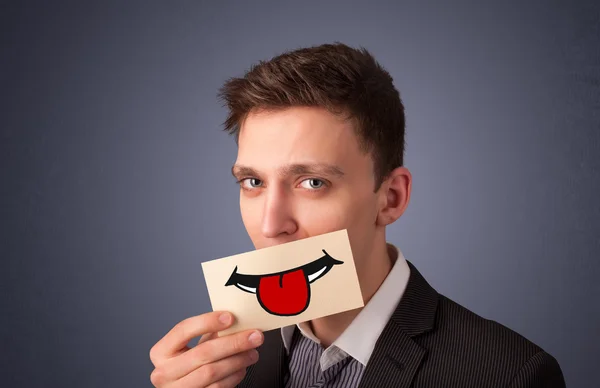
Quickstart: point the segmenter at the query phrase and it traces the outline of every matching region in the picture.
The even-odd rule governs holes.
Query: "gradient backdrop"
[[[229,170],[236,157],[235,141],[219,129],[226,113],[215,96],[225,78],[242,75],[253,63],[289,49],[335,41],[368,48],[391,73],[407,107],[407,166],[414,175],[414,189],[407,213],[389,229],[389,240],[397,244],[437,290],[485,317],[497,320],[536,342],[560,361],[569,387],[600,387],[600,201],[600,2],[528,1],[457,2],[403,1],[373,4],[344,2],[283,2],[185,1],[52,2],[2,1],[0,8],[0,178],[0,292],[0,387],[150,387],[149,349],[179,320],[210,310],[200,262],[253,249],[239,216],[238,191]]]

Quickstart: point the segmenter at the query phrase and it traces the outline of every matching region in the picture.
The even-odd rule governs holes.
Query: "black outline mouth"
[[[280,287],[282,287],[283,275],[296,271],[302,270],[308,285],[321,278],[332,269],[334,265],[344,264],[344,262],[337,260],[332,257],[323,249],[324,256],[310,263],[284,271],[273,273],[258,275],[237,274],[237,265],[225,285],[226,286],[233,285],[239,289],[247,293],[256,294],[259,302],[263,308],[268,312],[275,315],[284,315],[273,312],[264,306],[260,297],[257,293],[261,278],[271,276],[280,276]],[[310,300],[310,286],[309,286],[306,306],[300,312],[285,315],[296,315],[301,313],[308,307]]]

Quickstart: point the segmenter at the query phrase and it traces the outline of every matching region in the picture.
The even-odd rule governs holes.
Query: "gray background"
[[[569,387],[599,387],[600,327],[600,202],[600,7],[597,2],[450,2],[408,1],[374,5],[325,2],[192,2],[10,2],[0,5],[0,110],[0,256],[1,260],[0,385],[14,387],[150,387],[149,348],[179,320],[210,310],[200,262],[253,249],[239,216],[238,191],[229,170],[236,157],[235,142],[219,129],[226,112],[216,100],[216,91],[227,77],[241,75],[251,64],[290,48],[336,41],[367,47],[392,74],[407,108],[407,166],[414,175],[413,197],[405,215],[389,229],[389,241],[396,243],[436,289],[483,316],[500,322],[528,337],[559,359]]]

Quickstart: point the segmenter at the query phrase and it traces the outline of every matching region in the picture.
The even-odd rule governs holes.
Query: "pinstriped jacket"
[[[560,388],[565,387],[564,377],[556,359],[535,344],[508,328],[494,321],[483,318],[434,290],[417,270],[411,262],[407,261],[410,268],[410,277],[405,292],[396,309],[377,341],[371,357],[365,368],[359,388],[460,387]],[[287,369],[286,353],[279,329],[265,332],[265,341],[259,349],[259,361],[248,369],[245,379],[237,387],[244,388],[282,388]]]

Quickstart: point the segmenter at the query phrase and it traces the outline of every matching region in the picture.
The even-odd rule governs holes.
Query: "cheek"
[[[302,229],[305,229],[308,235],[315,235],[341,229],[348,229],[350,234],[359,235],[364,234],[366,230],[373,228],[375,216],[374,209],[375,207],[373,202],[368,196],[352,195],[339,195],[334,198],[324,201],[311,201],[304,204],[297,209],[298,220]]]
[[[360,270],[365,257],[368,257],[373,248],[376,231],[377,200],[373,193],[355,193],[348,205],[343,209],[338,209],[341,218],[340,222],[348,231],[349,238],[356,264]]]
[[[297,218],[299,226],[304,232],[303,234],[311,236],[317,235],[341,229],[348,228],[350,221],[350,217],[343,209],[339,209],[334,206],[319,206],[314,204],[310,204],[296,214],[298,214]]]
[[[241,196],[240,201],[240,210],[242,221],[246,229],[248,234],[252,240],[260,233],[261,229],[261,218],[262,220],[261,207],[260,202],[255,199],[253,200],[248,199]]]

